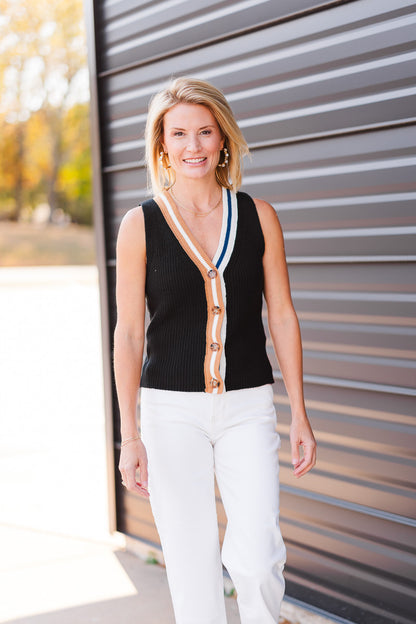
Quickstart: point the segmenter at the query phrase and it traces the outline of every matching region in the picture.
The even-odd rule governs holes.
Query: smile
[[[205,161],[207,159],[204,157],[200,157],[202,158],[194,158],[184,159],[184,163],[197,164]]]

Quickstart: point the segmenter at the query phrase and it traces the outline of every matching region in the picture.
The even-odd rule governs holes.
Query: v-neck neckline
[[[225,187],[222,187],[222,221],[220,234],[216,250],[211,260],[208,254],[201,245],[185,221],[181,214],[175,201],[171,199],[167,192],[163,193],[164,198],[168,203],[180,224],[200,254],[211,267],[218,268],[217,264],[219,260],[221,261],[224,254],[224,245],[227,241],[227,230],[229,230],[229,225],[231,217],[231,209],[229,193]]]

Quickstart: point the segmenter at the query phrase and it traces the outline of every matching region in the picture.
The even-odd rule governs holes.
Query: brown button
[[[213,343],[210,345],[210,349],[213,351],[219,351],[220,349],[220,345],[217,343]]]
[[[214,269],[210,269],[207,274],[210,279],[214,279],[217,275],[217,271]]]
[[[213,388],[217,388],[219,387],[221,382],[219,380],[212,378],[210,382],[210,383]]]
[[[213,306],[211,310],[214,315],[219,315],[221,313],[221,309],[220,306]]]

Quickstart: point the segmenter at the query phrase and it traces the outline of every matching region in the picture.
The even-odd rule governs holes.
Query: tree
[[[64,121],[64,130],[62,134],[62,148],[66,156],[59,173],[57,181],[57,189],[60,197],[65,197],[65,210],[70,216],[72,221],[81,224],[92,224],[92,192],[91,159],[89,116],[89,107],[85,104],[77,104],[67,111]]]
[[[1,132],[4,137],[13,136],[14,150],[11,149],[11,142],[2,144],[2,150],[13,152],[9,175],[10,193],[14,200],[13,218],[18,219],[23,206],[24,194],[29,192],[27,170],[31,168],[28,158],[30,151],[28,144],[29,130],[34,115],[44,127],[43,143],[48,146],[47,159],[43,164],[44,190],[52,212],[58,205],[58,182],[60,170],[65,159],[64,138],[64,120],[70,108],[78,101],[88,99],[88,83],[86,63],[86,51],[82,0],[66,0],[62,2],[52,2],[44,0],[0,0],[0,119],[2,123]]]
[[[25,127],[22,122],[17,122],[13,124],[7,123],[3,117],[0,121],[0,168],[1,172],[0,181],[0,198],[5,205],[6,209],[6,213],[9,218],[17,218],[23,205],[24,169],[23,161],[24,145]]]

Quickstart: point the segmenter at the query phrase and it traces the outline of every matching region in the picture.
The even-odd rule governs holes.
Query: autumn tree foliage
[[[82,0],[67,0],[60,2],[45,0],[0,0],[0,172],[0,212],[16,220],[20,218],[23,208],[47,201],[53,213],[58,207],[70,214],[75,222],[91,222],[91,178],[89,132],[88,82]]]

